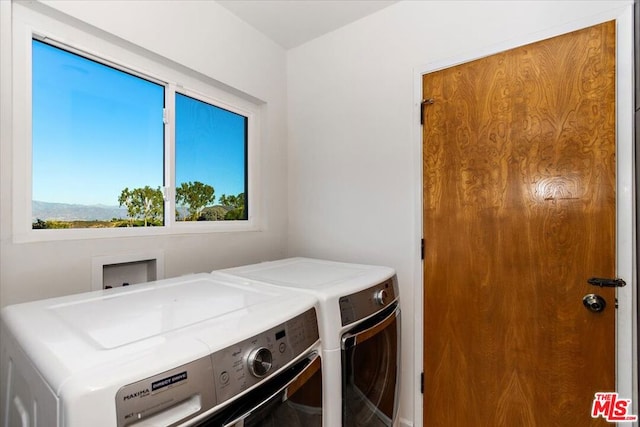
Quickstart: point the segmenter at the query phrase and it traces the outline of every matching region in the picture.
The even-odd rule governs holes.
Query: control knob
[[[381,306],[384,306],[387,302],[388,294],[386,290],[385,289],[381,289],[376,291],[375,290],[373,298],[375,302],[376,303]]]
[[[258,378],[264,377],[270,370],[272,366],[272,354],[270,350],[264,347],[263,347],[252,350],[247,359],[247,363],[251,374]]]

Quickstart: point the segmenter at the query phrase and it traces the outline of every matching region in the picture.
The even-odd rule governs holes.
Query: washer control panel
[[[212,359],[215,387],[218,403],[223,402],[258,383],[289,363],[308,349],[319,339],[318,325],[316,311],[312,308],[304,313],[282,324],[213,354]]]
[[[340,298],[339,301],[342,327],[348,325],[370,316],[397,300],[398,296],[397,278],[395,276],[387,280],[369,288]]]
[[[267,378],[306,351],[319,340],[317,316],[315,308],[311,308],[298,316],[266,331],[212,354],[136,382],[121,387],[116,394],[117,427],[124,427],[144,421],[149,425],[176,426],[222,403]]]

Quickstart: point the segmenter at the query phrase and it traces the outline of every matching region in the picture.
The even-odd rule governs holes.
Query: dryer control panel
[[[369,288],[340,298],[339,301],[342,327],[371,316],[398,299],[398,289],[396,276]]]
[[[173,426],[178,425],[207,411],[265,380],[308,350],[319,340],[318,322],[315,307],[277,326],[207,356],[133,383],[121,387],[116,395],[117,427],[123,427],[144,421],[143,425],[154,425]]]

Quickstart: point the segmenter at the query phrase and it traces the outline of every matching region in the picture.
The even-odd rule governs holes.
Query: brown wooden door
[[[610,22],[425,75],[423,81],[424,99],[433,98],[433,103],[424,107],[424,317],[424,427],[533,426],[543,427],[608,425],[602,418],[591,419],[591,405],[596,391],[615,391],[615,289],[590,286],[585,281],[592,276],[615,277],[615,24]],[[581,299],[590,292],[605,297],[607,308],[598,314],[586,310]]]

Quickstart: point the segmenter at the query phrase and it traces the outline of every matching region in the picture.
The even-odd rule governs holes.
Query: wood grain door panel
[[[610,22],[425,75],[423,81],[423,96],[435,100],[424,108],[423,162],[424,184],[424,369],[425,373],[424,426],[583,426],[608,425],[601,419],[591,419],[590,410],[595,391],[615,391],[615,289],[590,287],[585,281],[592,276],[615,277],[615,24]],[[594,292],[604,297],[609,305],[602,313],[591,313],[582,304],[583,295]]]

